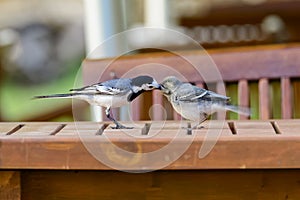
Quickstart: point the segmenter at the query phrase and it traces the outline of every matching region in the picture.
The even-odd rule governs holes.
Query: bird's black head
[[[132,94],[128,96],[128,101],[130,101],[130,102],[140,95],[141,94],[146,91],[152,90],[155,89],[161,89],[161,88],[160,84],[157,83],[155,79],[149,76],[143,75],[144,76],[139,76],[132,79],[131,84],[133,93]]]
[[[149,90],[157,89],[161,89],[161,87],[154,78],[151,77],[146,75],[142,75],[144,76],[139,76],[132,79],[131,84],[134,89],[135,92],[142,90],[146,91]]]

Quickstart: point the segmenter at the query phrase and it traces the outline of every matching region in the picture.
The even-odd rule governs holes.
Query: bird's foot
[[[197,126],[193,126],[192,129],[201,129],[206,128],[204,126],[196,125]]]
[[[113,129],[132,129],[135,127],[128,127],[121,124],[116,124],[116,126],[114,127],[111,128]]]
[[[191,126],[185,127],[180,127],[183,129],[190,130],[201,129],[206,128],[204,126],[196,125],[192,127]]]

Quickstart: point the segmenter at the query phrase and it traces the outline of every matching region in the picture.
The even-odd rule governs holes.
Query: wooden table
[[[209,121],[204,123],[204,128],[199,130],[191,130],[184,128],[189,126],[189,122],[138,122],[132,126],[136,128],[123,131],[112,129],[110,124],[89,122],[65,123],[0,123],[0,199],[131,199],[262,199],[300,199],[300,120],[244,121]],[[172,140],[173,150],[167,153],[162,153],[155,159],[149,159],[139,155],[143,153],[156,152],[169,145]],[[150,173],[126,173],[108,167],[105,159],[113,162],[119,162],[119,170],[135,172],[144,172],[148,170],[158,170]],[[120,148],[133,153],[133,157],[125,158],[114,148]],[[93,145],[103,157],[94,157],[89,145]],[[204,145],[212,146],[212,151],[205,151]],[[161,169],[156,167],[161,164],[170,162]],[[181,149],[185,144],[186,150]],[[171,162],[177,156],[179,158]]]

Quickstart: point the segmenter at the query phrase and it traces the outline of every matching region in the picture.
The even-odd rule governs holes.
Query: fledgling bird
[[[134,99],[144,92],[155,89],[160,89],[161,87],[156,80],[149,76],[138,76],[131,79],[127,78],[123,78],[110,80],[105,82],[97,83],[92,85],[77,89],[71,89],[70,93],[62,94],[57,94],[41,96],[35,96],[34,99],[53,98],[74,98],[84,100],[93,105],[101,106],[106,108],[105,112],[108,119],[112,120],[116,125],[115,129],[129,128],[119,123],[110,113],[110,109],[120,107],[127,104],[131,103]]]
[[[200,88],[189,83],[184,83],[175,77],[171,76],[165,78],[161,84],[161,89],[171,104],[175,111],[185,118],[199,123],[193,128],[197,127],[208,118],[208,116],[218,111],[222,111],[227,110],[235,112],[241,114],[246,115],[250,115],[250,110],[248,108],[237,106],[230,104],[230,98],[202,88]]]

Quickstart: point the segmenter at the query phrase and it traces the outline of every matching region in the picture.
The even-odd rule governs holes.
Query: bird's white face
[[[136,93],[143,90],[145,91],[149,91],[155,89],[161,89],[160,83],[159,85],[154,79],[151,83],[145,83],[140,86],[132,86],[133,91]]]
[[[152,90],[155,89],[160,89],[161,88],[160,84],[158,84],[154,79],[153,82],[144,84],[142,85],[142,89],[146,91]]]
[[[162,90],[165,95],[169,95],[174,91],[175,91],[178,86],[179,86],[181,82],[175,77],[167,77],[161,84],[161,88]]]

